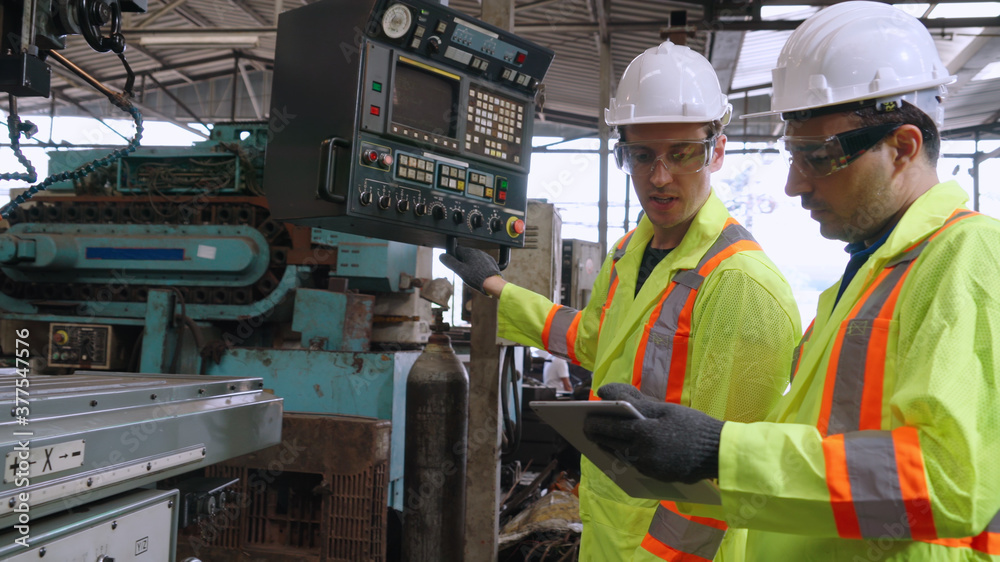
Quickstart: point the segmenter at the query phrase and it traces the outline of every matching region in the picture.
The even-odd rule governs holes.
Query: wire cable
[[[131,115],[137,131],[126,147],[115,150],[106,156],[87,163],[70,172],[63,172],[51,175],[41,182],[30,187],[26,192],[19,195],[0,209],[0,218],[6,219],[12,211],[35,195],[57,182],[78,180],[97,169],[111,164],[128,154],[135,151],[142,136],[143,129],[141,112],[128,100],[125,94],[118,94],[88,75],[75,65],[56,52],[51,52],[49,56],[71,70],[107,96],[112,105]],[[15,145],[23,129],[15,115],[14,120],[8,119],[9,132],[12,144]],[[19,160],[33,173],[34,169],[23,155],[19,155]],[[0,174],[0,179],[18,179],[31,182],[36,180],[37,176],[22,178],[7,178]],[[11,104],[12,116],[16,111],[16,104]],[[16,122],[16,127],[10,124]],[[18,147],[15,154],[20,152]]]

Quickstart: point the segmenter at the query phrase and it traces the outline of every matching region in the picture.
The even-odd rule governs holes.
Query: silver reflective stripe
[[[802,350],[807,341],[810,339],[814,324],[811,324],[801,339],[799,344],[794,348],[791,366],[790,380],[793,380],[797,370]]]
[[[736,242],[753,239],[749,232],[738,224],[731,224],[725,228],[694,269],[678,271],[671,280],[676,284],[666,297],[660,310],[659,315],[651,328],[642,363],[640,390],[643,394],[665,401],[668,384],[673,351],[673,344],[679,321],[679,317],[691,293],[696,291],[705,279],[698,272],[712,259]]]
[[[568,349],[567,334],[578,311],[568,307],[563,306],[556,311],[550,326],[547,351],[555,355],[568,359]]]
[[[621,246],[616,248],[613,255],[613,259],[610,277],[609,287],[614,284],[614,283],[617,278],[616,264],[625,254],[629,243],[634,233],[634,230],[626,234],[624,242],[619,245]]]
[[[651,329],[643,360],[642,367],[640,390],[645,394],[661,400],[665,399],[673,350],[673,342],[678,325],[680,315],[691,292],[696,291],[704,280],[703,276],[697,273],[705,264],[734,243],[744,240],[754,240],[749,232],[738,224],[732,224],[723,229],[719,237],[701,260],[694,270],[681,270],[671,279],[677,284],[666,298],[656,321]]]
[[[891,537],[895,539],[911,539],[911,530],[899,482],[892,432],[887,431],[860,431],[844,435],[845,455],[852,499],[862,538]]]
[[[661,504],[657,508],[649,529],[648,534],[659,541],[678,551],[698,556],[710,560],[714,558],[720,546],[726,531],[691,521],[666,508]]]
[[[689,286],[677,285],[669,294],[664,301],[658,317],[650,331],[642,366],[640,389],[642,393],[658,400],[665,400],[674,340],[678,325],[679,317],[692,290]]]
[[[719,237],[701,260],[696,268],[696,271],[700,269],[713,258],[730,246],[741,241],[755,241],[751,234],[745,228],[738,224],[731,224],[723,229]]]
[[[704,277],[692,270],[681,270],[673,277],[672,281],[695,290],[698,289],[704,280]]]
[[[997,513],[987,526],[985,530],[986,532],[995,533],[1000,533],[1000,513]]]
[[[837,434],[859,430],[861,401],[863,392],[868,348],[874,323],[893,290],[907,271],[906,266],[893,269],[875,288],[870,295],[863,303],[861,309],[855,317],[847,321],[840,352],[835,380],[827,434]]]

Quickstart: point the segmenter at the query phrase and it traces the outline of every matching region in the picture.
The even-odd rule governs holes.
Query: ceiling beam
[[[515,12],[522,13],[537,8],[549,5],[562,3],[565,0],[533,0],[519,5],[515,5]]]
[[[600,44],[606,44],[610,46],[610,34],[608,28],[608,12],[610,8],[610,0],[592,0],[592,7],[598,26],[598,51],[600,48]]]
[[[669,21],[629,22],[608,22],[607,27],[612,32],[657,31],[661,33],[711,31],[758,31],[769,30],[774,31],[793,30],[802,24],[804,20],[764,20],[760,21],[718,21],[707,25],[700,21],[699,24],[671,29]],[[1000,17],[989,17],[987,18],[937,18],[919,20],[929,29],[964,28],[977,27],[1000,27]],[[591,22],[563,22],[556,27],[560,33],[579,32],[600,32],[598,24]],[[552,33],[553,27],[549,23],[516,24],[515,33],[543,32],[548,34]]]
[[[745,32],[735,32],[725,31],[712,33],[710,44],[709,60],[717,72],[722,92],[729,92],[731,88],[743,43]]]
[[[133,99],[131,103],[145,113],[157,116],[162,119],[169,122],[186,129],[204,138],[208,138],[207,134],[184,123],[162,113]],[[92,86],[71,72],[59,66],[52,65],[53,73],[63,79],[87,90],[92,90]],[[124,117],[126,114],[122,112]]]
[[[959,94],[964,86],[970,82],[983,68],[994,61],[1000,51],[1000,37],[995,33],[990,33],[990,30],[986,30],[983,35],[976,36],[962,51],[957,54],[947,66],[950,73],[954,74],[958,77],[955,83],[948,85],[950,95]]]
[[[229,1],[261,25],[269,25],[272,23],[256,12],[252,7],[247,0],[231,0]]]
[[[210,35],[224,33],[242,33],[263,35],[276,33],[277,28],[272,26],[264,27],[208,27],[186,28],[163,28],[149,29],[139,28],[123,29],[122,33],[128,39],[155,36],[184,35]]]
[[[135,28],[143,28],[154,22],[161,17],[173,11],[178,7],[185,3],[188,0],[175,0],[153,13],[148,15],[137,23]]]

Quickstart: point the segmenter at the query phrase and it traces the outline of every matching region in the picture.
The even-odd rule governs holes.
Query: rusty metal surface
[[[391,422],[356,416],[291,413],[284,416],[281,444],[210,467],[206,471],[208,476],[240,477],[238,500],[229,504],[219,517],[200,526],[182,530],[178,540],[178,560],[191,555],[214,562],[332,562],[336,561],[375,562],[385,560],[386,542],[388,469]]]

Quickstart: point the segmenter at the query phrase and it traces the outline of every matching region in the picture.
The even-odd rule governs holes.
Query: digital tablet
[[[585,417],[591,414],[607,415],[638,419],[643,417],[630,403],[622,401],[534,401],[529,403],[532,409],[571,444],[599,468],[626,493],[633,497],[717,505],[721,504],[719,490],[715,483],[709,480],[703,480],[695,484],[667,483],[644,475],[624,459],[606,451],[585,436],[583,429]]]

